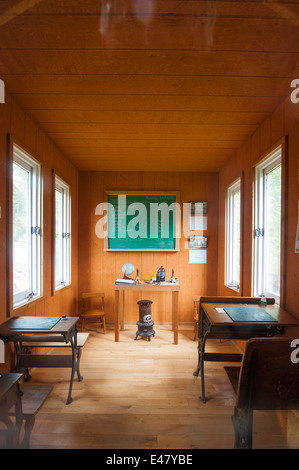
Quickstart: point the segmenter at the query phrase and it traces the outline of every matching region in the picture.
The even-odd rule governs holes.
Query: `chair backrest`
[[[104,300],[105,294],[103,293],[93,293],[87,292],[89,293],[83,293],[81,294],[82,302],[82,306],[84,310],[85,308],[85,300],[88,300],[93,301],[93,299],[101,299],[101,309],[104,310]]]
[[[103,293],[82,293],[82,298],[95,298],[100,297],[104,298],[105,296],[105,294]]]
[[[195,295],[193,299],[194,305],[194,314],[195,316],[198,315],[199,311],[200,297],[199,295]]]
[[[291,358],[291,354],[293,350],[291,346],[292,338],[280,337],[281,338],[274,337],[272,338],[257,338],[251,339],[247,342],[240,371],[236,403],[236,408],[249,408],[255,410],[288,409],[299,409],[299,363],[292,362]]]

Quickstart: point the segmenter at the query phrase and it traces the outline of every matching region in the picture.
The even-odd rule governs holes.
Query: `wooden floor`
[[[91,332],[82,354],[81,365],[82,382],[74,381],[73,402],[69,405],[65,405],[68,389],[70,372],[66,369],[33,369],[31,383],[50,384],[54,387],[49,397],[38,414],[31,438],[31,448],[36,449],[233,449],[233,431],[231,416],[233,411],[234,397],[222,363],[206,363],[206,381],[207,403],[203,404],[199,399],[200,391],[200,378],[193,377],[197,359],[197,343],[192,340],[192,326],[180,326],[178,346],[173,344],[173,335],[168,325],[155,325],[156,335],[150,342],[140,337],[135,341],[136,325],[125,325],[125,331],[120,333],[120,342],[114,343],[114,331],[108,327],[106,336],[99,332]],[[291,435],[286,437],[279,423],[275,412],[256,412],[254,420],[254,448],[283,449],[291,447],[299,447],[298,426],[299,419],[294,414]],[[207,345],[209,351],[234,351],[234,346],[229,342],[210,341]]]

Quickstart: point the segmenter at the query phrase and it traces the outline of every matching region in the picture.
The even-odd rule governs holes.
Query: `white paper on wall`
[[[207,250],[189,250],[189,264],[206,264],[207,262]]]
[[[190,230],[207,230],[207,216],[200,215],[190,216]]]

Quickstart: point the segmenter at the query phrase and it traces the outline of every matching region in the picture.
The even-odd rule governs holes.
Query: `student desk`
[[[141,293],[152,292],[172,292],[172,327],[174,335],[174,344],[178,344],[178,296],[180,288],[179,284],[172,283],[168,282],[162,282],[159,284],[152,283],[130,284],[114,284],[115,296],[115,341],[118,342],[119,340],[119,325],[121,322],[121,329],[123,329],[124,319],[125,291],[136,291]],[[119,294],[121,294],[121,304],[119,310]]]
[[[77,372],[78,380],[82,380],[79,370],[80,352],[77,343],[77,331],[76,324],[80,317],[67,317],[64,319],[56,317],[12,317],[4,323],[0,325],[0,336],[4,342],[14,342],[17,359],[17,371],[25,371],[28,379],[30,376],[28,370],[29,367],[67,367],[71,368],[71,375],[68,396],[66,404],[72,403],[71,393],[75,370]],[[44,354],[27,354],[30,350],[30,344],[38,343],[45,342],[53,343],[58,342],[69,343],[71,348],[72,354],[58,355]],[[44,326],[47,318],[52,320],[56,319],[57,323],[49,329]]]
[[[265,307],[260,307],[258,298],[233,297],[201,297],[199,309],[198,332],[198,363],[197,368],[193,375],[198,376],[201,372],[201,382],[202,390],[201,401],[205,403],[204,366],[204,361],[217,361],[238,362],[242,362],[242,354],[235,353],[231,354],[223,353],[209,353],[205,352],[205,344],[207,339],[240,340],[246,340],[256,337],[270,337],[283,334],[285,327],[290,326],[299,326],[299,321],[297,319],[274,303],[274,299],[268,299],[272,302]],[[276,321],[235,321],[222,309],[227,308],[261,308],[270,314]]]

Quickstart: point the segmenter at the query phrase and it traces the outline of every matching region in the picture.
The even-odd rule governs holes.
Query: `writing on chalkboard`
[[[177,222],[180,218],[178,214],[180,207],[177,193],[155,193],[134,192],[132,193],[108,193],[105,209],[108,215],[106,220],[100,219],[96,228],[96,232],[103,229],[103,224],[106,223],[107,243],[106,249],[115,250],[176,250],[180,226]],[[102,206],[100,211],[104,212]]]

